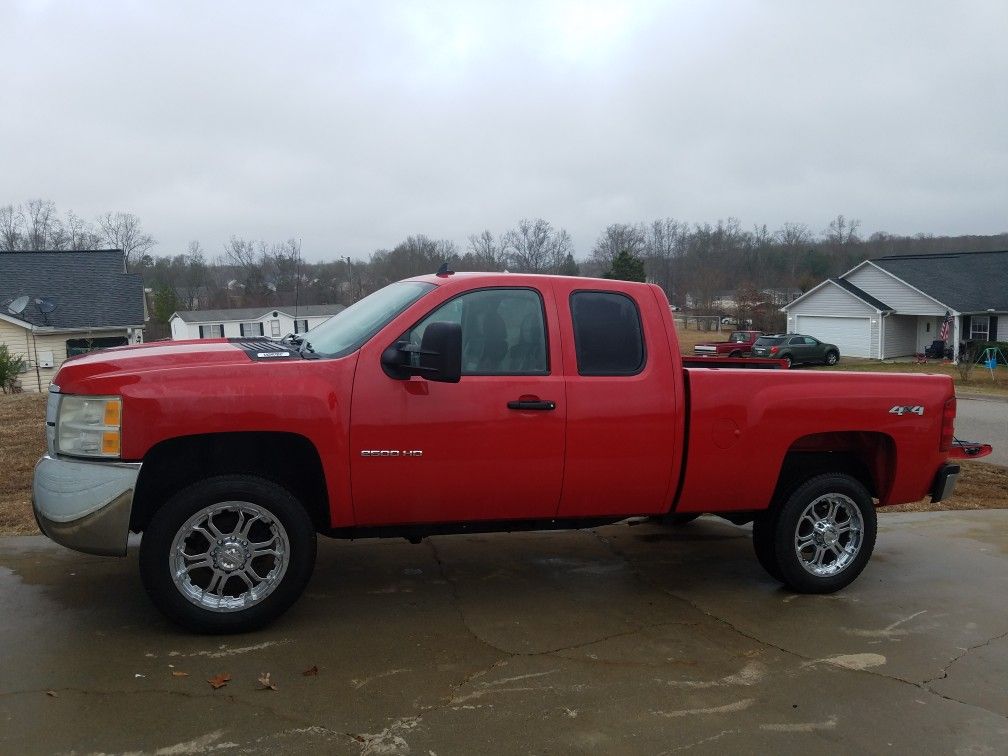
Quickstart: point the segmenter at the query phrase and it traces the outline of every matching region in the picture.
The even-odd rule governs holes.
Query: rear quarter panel
[[[893,454],[877,472],[882,505],[920,500],[929,492],[935,473],[948,454],[938,451],[944,402],[954,395],[951,379],[945,376],[829,372],[717,370],[692,367],[686,370],[690,407],[686,469],[676,512],[759,510],[769,506],[786,453],[802,438],[815,434],[846,432],[880,433],[892,440]],[[896,405],[924,406],[924,415],[889,413]]]

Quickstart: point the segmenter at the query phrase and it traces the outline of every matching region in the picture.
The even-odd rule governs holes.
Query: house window
[[[222,338],[224,337],[224,328],[223,324],[210,324],[208,325],[199,325],[199,332],[201,339]]]
[[[83,354],[100,349],[127,345],[128,341],[126,337],[102,337],[100,338],[87,338],[67,339],[66,344],[67,358]]]
[[[245,337],[256,336],[264,336],[264,330],[262,322],[250,322],[248,323],[241,323],[240,328],[241,332],[241,336]]]
[[[294,319],[294,333],[304,333],[309,330],[308,323],[307,319]]]
[[[276,319],[271,320],[271,333],[272,337],[276,338],[281,336],[280,321]]]
[[[970,341],[989,341],[989,332],[990,320],[989,316],[974,315],[971,319],[970,330]]]

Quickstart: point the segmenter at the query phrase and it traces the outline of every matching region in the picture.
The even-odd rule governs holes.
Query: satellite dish
[[[26,307],[29,301],[29,296],[20,296],[9,303],[7,307],[9,312],[14,315],[18,315],[22,313]]]
[[[49,298],[36,298],[35,301],[36,306],[41,313],[48,314],[54,312],[57,307],[57,303],[53,300]]]

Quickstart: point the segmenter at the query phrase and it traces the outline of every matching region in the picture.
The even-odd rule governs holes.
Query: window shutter
[[[990,342],[994,342],[998,340],[997,331],[997,327],[998,317],[993,315],[989,319],[989,335],[988,339]]]

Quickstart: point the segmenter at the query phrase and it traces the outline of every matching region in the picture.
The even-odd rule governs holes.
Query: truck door
[[[389,378],[380,365],[380,353],[396,339],[374,339],[362,349],[354,381],[351,421],[351,482],[355,519],[359,525],[397,524],[554,517],[559,503],[563,469],[566,404],[559,335],[552,293],[548,287],[519,286],[470,290],[441,303],[400,337],[418,345],[428,323],[451,320],[462,325],[463,360],[461,381],[457,384],[430,382],[416,376],[406,381]]]
[[[682,368],[673,361],[658,302],[648,289],[634,288],[635,296],[617,291],[593,291],[576,279],[555,282],[554,289],[564,331],[564,363],[567,376],[567,453],[559,516],[617,515],[667,512],[671,503],[672,489],[681,431],[674,370]]]

